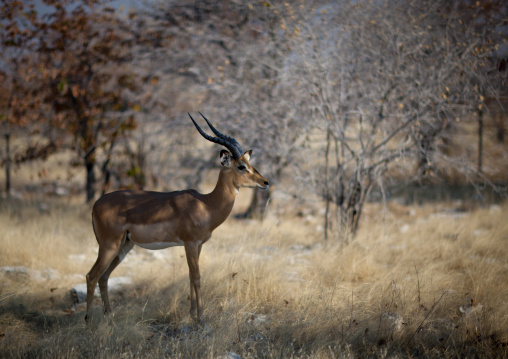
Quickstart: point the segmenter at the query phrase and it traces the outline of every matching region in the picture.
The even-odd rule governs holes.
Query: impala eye
[[[244,165],[240,165],[238,168],[238,170],[245,170],[246,168]]]

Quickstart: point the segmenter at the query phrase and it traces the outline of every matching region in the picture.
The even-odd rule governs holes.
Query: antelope
[[[190,115],[191,120],[199,133],[208,141],[224,146],[227,150],[220,150],[220,159],[221,167],[215,188],[211,193],[202,194],[193,189],[170,192],[158,192],[139,190],[121,190],[105,194],[95,202],[92,212],[92,225],[99,247],[97,260],[87,275],[87,313],[85,319],[89,318],[95,290],[98,282],[105,315],[111,311],[108,295],[108,279],[113,271],[135,245],[146,249],[155,250],[176,246],[184,246],[189,269],[190,287],[190,315],[204,325],[200,281],[199,258],[203,244],[211,238],[212,232],[226,220],[232,210],[239,188],[244,187],[269,189],[269,182],[249,163],[252,150],[243,153],[239,143],[233,138],[222,134],[200,113],[216,137],[206,134]]]

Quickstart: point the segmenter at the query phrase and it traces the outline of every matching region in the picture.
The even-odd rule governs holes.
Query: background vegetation
[[[506,140],[508,6],[501,1],[265,1],[151,1],[130,10],[120,4],[97,1],[39,2],[7,0],[1,3],[0,50],[0,124],[4,193],[0,201],[0,277],[0,356],[75,357],[161,356],[216,357],[238,354],[242,357],[437,356],[506,356],[506,292],[500,284],[506,282],[508,261],[504,249],[508,233],[504,220],[508,148]],[[86,330],[82,317],[83,308],[68,290],[81,282],[94,261],[96,246],[89,220],[90,206],[102,193],[120,188],[141,188],[166,191],[194,187],[206,192],[212,188],[217,176],[218,149],[197,135],[185,113],[199,111],[254,153],[253,163],[272,184],[269,192],[243,190],[230,220],[216,232],[203,251],[203,284],[208,332],[193,326],[187,314],[187,269],[180,249],[151,252],[138,249],[114,273],[129,280],[115,295],[115,313]]]

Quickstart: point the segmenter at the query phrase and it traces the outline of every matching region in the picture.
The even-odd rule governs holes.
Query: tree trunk
[[[270,200],[271,196],[271,189],[265,190],[257,190],[257,189],[253,191],[253,195],[249,206],[247,210],[243,213],[236,216],[238,218],[261,219],[263,218],[268,204]]]
[[[502,143],[504,142],[506,130],[505,129],[505,119],[503,113],[499,113],[495,115],[496,134],[496,138],[498,143]]]
[[[103,195],[107,192],[108,192],[109,187],[111,178],[111,171],[109,167],[110,159],[111,158],[107,158],[104,162],[102,166],[103,180],[103,187],[101,195]]]
[[[84,159],[85,163],[86,173],[86,202],[89,203],[94,199],[95,195],[95,188],[96,180],[94,172],[95,162],[95,157],[93,153],[91,153],[86,155]]]
[[[429,135],[425,133],[426,134],[422,134],[422,138],[420,140],[420,149],[418,157],[418,170],[417,168],[418,173],[417,178],[421,184],[425,183],[428,179],[430,175],[431,169],[431,165],[429,161],[430,156],[433,151],[432,143],[433,139]]]
[[[480,110],[478,113],[478,172],[481,173],[482,171],[482,166],[483,146],[483,111]]]
[[[345,229],[346,230],[345,237],[346,243],[348,243],[350,235],[354,235],[357,228],[357,222],[359,213],[362,210],[359,208],[362,204],[361,202],[363,189],[361,183],[355,178],[349,186],[349,191],[350,191],[348,200],[346,204],[346,208],[345,215],[346,213],[345,224],[346,224]]]
[[[6,133],[8,134],[5,134],[6,146],[6,150],[5,171],[6,178],[5,187],[5,191],[7,196],[9,196],[10,192],[10,166],[11,162],[10,153],[10,134]]]
[[[329,180],[329,160],[330,138],[330,129],[328,129],[327,134],[327,141],[325,153],[325,205],[324,238],[326,240],[328,240],[329,222],[330,199]]]

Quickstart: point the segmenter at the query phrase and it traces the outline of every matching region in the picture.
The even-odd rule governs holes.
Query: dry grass
[[[197,327],[188,315],[188,272],[183,250],[176,248],[155,252],[135,248],[112,276],[131,276],[134,283],[113,296],[114,313],[103,319],[99,305],[94,310],[94,318],[90,329],[84,324],[84,304],[76,305],[75,312],[67,310],[73,305],[68,291],[73,285],[84,282],[84,276],[94,262],[97,248],[90,223],[90,208],[69,202],[3,201],[0,207],[0,266],[27,266],[30,273],[0,273],[0,357],[102,357],[106,358],[133,357],[218,358],[232,351],[243,357],[457,357],[506,357],[508,340],[508,253],[505,248],[508,241],[507,205],[480,209],[457,216],[440,206],[406,207],[389,204],[385,212],[380,205],[372,204],[366,209],[364,225],[354,242],[349,247],[323,242],[317,230],[320,218],[271,213],[263,222],[238,221],[230,218],[204,247],[201,262],[207,331]],[[460,306],[471,311],[467,316],[459,311]]]

